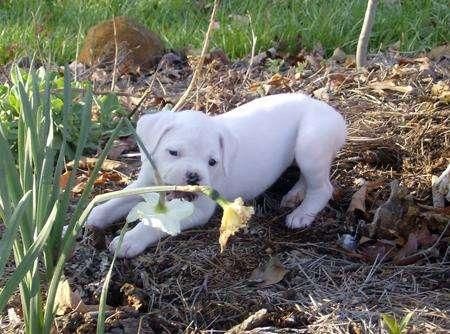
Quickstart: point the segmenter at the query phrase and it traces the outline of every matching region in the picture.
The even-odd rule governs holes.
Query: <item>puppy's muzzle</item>
[[[189,185],[199,185],[201,178],[197,172],[193,172],[190,171],[186,172],[186,183]]]

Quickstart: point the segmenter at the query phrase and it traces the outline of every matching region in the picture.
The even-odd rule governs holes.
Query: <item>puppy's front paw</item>
[[[307,213],[300,208],[297,208],[290,214],[286,217],[286,223],[287,227],[294,229],[306,228],[310,226],[314,220],[315,219],[315,215]]]
[[[290,208],[297,207],[303,200],[305,196],[305,191],[292,189],[284,196],[283,197],[280,204],[281,207],[285,207]]]
[[[144,242],[138,238],[135,238],[131,233],[125,233],[120,249],[119,248],[116,255],[120,258],[131,258],[136,256],[144,251],[148,245],[148,244]],[[116,236],[112,241],[108,247],[111,253],[115,252],[119,245],[120,236]]]
[[[101,205],[93,208],[86,221],[86,227],[93,229],[102,229],[109,225],[111,222],[109,221],[107,211],[106,213],[104,209]]]

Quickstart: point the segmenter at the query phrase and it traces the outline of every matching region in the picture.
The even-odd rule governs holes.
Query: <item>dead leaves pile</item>
[[[94,186],[103,187],[110,185],[117,186],[127,185],[129,178],[118,170],[124,168],[124,164],[122,162],[106,159],[105,160],[102,165],[101,170],[94,182]],[[78,169],[76,172],[74,187],[71,189],[71,193],[75,196],[80,195],[85,188],[91,173],[91,172],[98,160],[97,158],[86,157],[82,157],[79,162]],[[65,189],[73,172],[74,161],[71,161],[66,166],[66,171],[60,176],[59,183],[60,189]]]
[[[437,208],[416,204],[412,197],[400,185],[398,180],[391,181],[391,192],[388,200],[380,205],[373,213],[373,219],[369,219],[370,215],[366,208],[369,193],[381,185],[374,182],[369,182],[361,178],[356,182],[359,188],[352,196],[346,215],[348,225],[353,227],[353,233],[343,235],[340,239],[340,244],[348,256],[371,263],[392,261],[395,265],[409,265],[425,259],[440,258],[440,250],[445,250],[450,240],[447,231],[450,220],[450,207],[442,208]]]
[[[449,79],[440,80],[443,72],[436,69],[440,60],[449,61],[448,47],[438,47],[419,58],[410,58],[397,55],[380,61],[395,62],[394,66],[384,67],[382,74],[374,75],[369,70],[382,68],[384,66],[377,62],[376,56],[372,61],[367,71],[354,72],[355,63],[353,55],[347,55],[342,49],[337,48],[329,59],[324,59],[319,47],[310,54],[304,56],[302,52],[295,56],[285,55],[276,51],[271,52],[273,59],[281,59],[295,66],[295,75],[277,73],[265,81],[252,82],[247,89],[252,93],[263,96],[280,92],[297,90],[298,81],[316,75],[324,69],[324,73],[320,75],[311,83],[302,89],[313,94],[316,98],[326,101],[332,100],[339,91],[345,88],[347,84],[358,84],[357,89],[366,94],[384,97],[390,94],[411,95],[427,95],[431,101],[446,104],[450,103]],[[414,81],[420,81],[420,87],[415,86]],[[267,51],[263,60],[268,59]]]

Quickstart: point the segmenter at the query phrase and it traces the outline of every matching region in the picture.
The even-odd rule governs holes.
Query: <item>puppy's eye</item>
[[[169,154],[173,156],[178,156],[178,151],[174,150],[168,150]]]
[[[209,166],[211,166],[211,167],[216,165],[217,161],[214,159],[213,158],[209,159],[209,163],[208,161]]]

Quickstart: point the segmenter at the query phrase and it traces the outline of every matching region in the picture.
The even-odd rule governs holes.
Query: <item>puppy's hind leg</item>
[[[286,217],[286,225],[291,228],[304,228],[309,226],[314,220],[317,214],[325,207],[332,195],[332,186],[329,179],[329,174],[331,161],[334,155],[334,150],[329,144],[320,142],[320,138],[309,137],[307,141],[305,138],[299,138],[295,154],[298,163],[306,184],[306,193],[302,204]]]
[[[303,175],[300,175],[300,177],[296,184],[292,187],[290,191],[282,198],[280,205],[282,207],[292,208],[298,206],[304,198],[306,193],[306,181]]]

